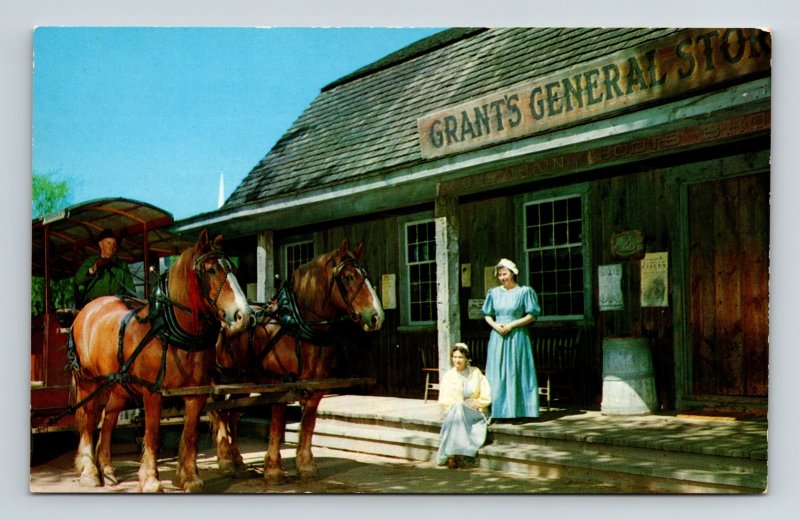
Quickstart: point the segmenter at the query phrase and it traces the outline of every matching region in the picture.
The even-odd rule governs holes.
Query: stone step
[[[598,475],[613,473],[639,479],[650,479],[658,489],[669,489],[673,492],[724,492],[728,491],[758,493],[766,489],[766,461],[743,457],[673,451],[632,446],[623,446],[588,440],[561,439],[519,434],[513,429],[497,425],[492,427],[488,444],[480,450],[475,463],[487,469],[537,475],[562,475],[566,478],[577,471]],[[429,425],[404,422],[393,425],[385,420],[378,424],[361,423],[327,417],[317,419],[313,442],[315,446],[387,456],[414,461],[434,461],[438,446],[438,432],[432,431]],[[296,444],[298,424],[287,425],[286,442]]]

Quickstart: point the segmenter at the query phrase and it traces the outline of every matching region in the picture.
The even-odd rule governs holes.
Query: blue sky
[[[326,85],[332,81],[409,44],[441,30],[432,28],[400,29],[378,28],[204,28],[38,27],[34,33],[32,173],[52,175],[71,184],[72,204],[95,198],[122,196],[144,201],[170,211],[178,219],[217,209],[220,176],[223,172],[226,198]]]

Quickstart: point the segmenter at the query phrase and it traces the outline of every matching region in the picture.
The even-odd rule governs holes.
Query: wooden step
[[[576,472],[611,473],[660,483],[660,490],[666,486],[675,492],[717,492],[760,493],[765,490],[767,480],[766,461],[748,458],[696,453],[688,453],[576,440],[545,438],[515,433],[513,429],[501,429],[490,433],[489,443],[480,450],[475,463],[487,469],[537,475],[567,475]],[[380,424],[364,424],[328,418],[317,419],[313,442],[314,446],[386,456],[416,461],[434,461],[438,447],[438,432],[432,432],[423,425],[401,424],[390,426],[384,421]],[[286,443],[298,442],[297,423],[287,426]]]

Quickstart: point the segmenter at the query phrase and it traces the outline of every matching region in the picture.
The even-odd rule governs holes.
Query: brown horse
[[[364,247],[363,241],[351,252],[346,239],[338,250],[322,255],[296,269],[290,283],[284,285],[279,293],[275,307],[254,312],[256,319],[246,334],[221,334],[217,350],[217,363],[222,369],[247,370],[250,382],[273,383],[282,381],[324,379],[329,377],[334,359],[330,329],[335,320],[350,319],[359,324],[364,331],[378,331],[384,322],[384,311],[365,271],[358,263]],[[318,471],[311,452],[311,442],[316,420],[317,407],[326,391],[316,391],[298,401],[303,409],[296,456],[296,468],[301,479],[317,478]],[[236,425],[238,413],[212,412],[211,417],[216,442],[219,467],[227,471],[243,468],[243,463],[237,444]],[[280,445],[285,428],[286,403],[272,405],[268,451],[265,456],[264,477],[270,484],[285,481],[286,473],[281,463]]]
[[[84,486],[100,486],[102,478],[109,482],[116,483],[110,455],[110,439],[118,417],[128,399],[135,398],[144,402],[145,430],[143,453],[138,474],[140,492],[162,492],[157,466],[157,453],[162,404],[161,389],[210,384],[215,355],[214,347],[220,326],[231,332],[245,330],[250,316],[250,307],[232,272],[230,261],[218,247],[221,236],[211,244],[204,229],[196,244],[182,253],[150,302],[134,301],[112,296],[95,299],[81,310],[73,323],[72,369],[78,407],[75,417],[81,436],[74,464]],[[179,448],[175,485],[188,492],[201,492],[204,483],[198,476],[196,461],[199,419],[207,399],[204,395],[185,396],[185,421]],[[92,447],[92,439],[102,411],[103,422],[95,456]]]

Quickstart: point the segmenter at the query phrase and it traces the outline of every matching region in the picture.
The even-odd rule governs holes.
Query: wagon
[[[31,319],[31,359],[30,363],[31,413],[31,428],[33,433],[73,429],[73,414],[66,413],[71,403],[71,374],[68,367],[67,350],[71,319],[76,314],[75,302],[54,302],[53,284],[62,281],[70,282],[77,269],[87,257],[97,252],[96,237],[102,229],[111,229],[119,238],[117,257],[130,264],[139,297],[147,298],[157,282],[157,275],[169,262],[170,258],[194,243],[170,231],[174,220],[169,212],[144,202],[123,198],[108,198],[84,202],[32,221],[32,275],[44,279],[44,311]],[[178,397],[188,394],[204,394],[210,397],[207,409],[231,410],[278,403],[290,403],[315,391],[374,385],[374,378],[352,378],[302,381],[273,385],[261,385],[240,381],[209,387],[194,387],[162,392],[165,397]],[[179,417],[182,411],[166,406],[162,413],[162,419],[168,421]],[[132,412],[119,417],[121,427],[138,416]],[[231,400],[230,395],[245,396]]]

